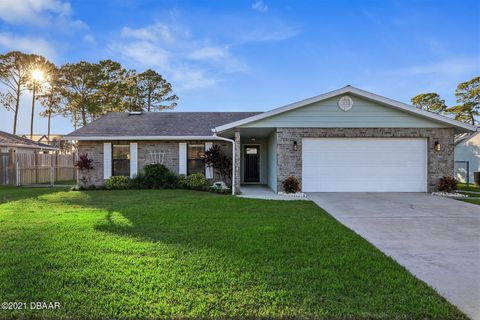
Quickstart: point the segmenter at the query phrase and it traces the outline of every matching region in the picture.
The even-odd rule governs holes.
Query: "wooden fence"
[[[7,185],[14,185],[18,186],[23,185],[48,184],[53,185],[59,182],[65,182],[70,181],[75,184],[76,178],[76,170],[74,165],[76,158],[76,154],[53,154],[31,153],[18,153],[10,152],[1,154],[0,161],[0,184]]]

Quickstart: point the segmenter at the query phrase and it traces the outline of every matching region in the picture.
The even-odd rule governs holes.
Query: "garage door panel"
[[[302,190],[306,192],[426,192],[426,139],[388,138],[304,138],[302,142]]]

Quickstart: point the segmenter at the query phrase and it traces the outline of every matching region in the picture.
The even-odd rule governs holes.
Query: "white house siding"
[[[455,153],[454,157],[456,162],[459,161],[469,161],[470,181],[473,184],[473,172],[480,171],[480,134],[475,134],[473,137],[456,145],[455,148]],[[455,163],[455,176],[458,180],[462,182],[466,182],[466,164],[462,163]]]
[[[388,107],[351,94],[347,94],[352,98],[354,103],[352,108],[346,112],[339,109],[338,104],[339,96],[315,103],[290,111],[267,118],[241,126],[241,128],[266,127],[289,128],[335,128],[339,127],[346,128],[440,128],[445,126],[437,122]]]

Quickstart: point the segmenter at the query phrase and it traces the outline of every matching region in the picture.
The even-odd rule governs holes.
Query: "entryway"
[[[260,150],[259,146],[252,146],[246,145],[248,146],[244,146],[245,167],[244,174],[244,182],[249,183],[259,183],[260,179],[259,160]]]

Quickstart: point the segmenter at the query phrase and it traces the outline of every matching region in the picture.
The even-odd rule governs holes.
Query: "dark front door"
[[[259,146],[245,146],[245,159],[244,182],[259,182]]]

